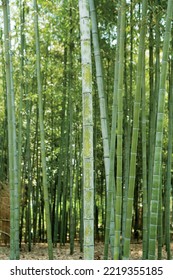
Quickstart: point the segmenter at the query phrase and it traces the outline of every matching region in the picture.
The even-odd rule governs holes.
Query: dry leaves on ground
[[[22,246],[20,254],[20,259],[23,260],[47,260],[48,258],[48,251],[47,244],[45,243],[41,243],[32,246],[32,251],[28,252],[27,246],[26,244],[22,244]],[[59,260],[78,260],[83,259],[83,254],[80,250],[80,246],[78,242],[75,242],[74,251],[73,255],[70,254],[70,249],[69,244],[64,245],[62,246],[58,245],[57,248],[54,248],[54,259]],[[133,243],[135,244],[131,244],[131,254],[130,259],[133,260],[141,260],[142,258],[142,243]],[[99,242],[95,244],[95,259],[98,260],[103,260],[104,244],[100,242]],[[9,247],[0,247],[0,259],[3,260],[8,260],[9,258],[9,251],[10,251]],[[167,259],[167,255],[164,247],[163,249],[163,259]],[[171,243],[171,250],[173,253],[173,243]]]

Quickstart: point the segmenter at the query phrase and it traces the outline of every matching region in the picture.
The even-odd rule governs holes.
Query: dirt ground
[[[21,250],[20,255],[20,259],[23,260],[46,260],[48,259],[48,255],[47,244],[43,243],[39,244],[37,244],[32,246],[32,251],[28,253],[27,246],[28,245],[23,244]],[[80,252],[80,247],[78,242],[75,243],[74,251],[73,255],[70,255],[69,243],[63,246],[58,245],[57,248],[54,248],[54,259],[61,260],[76,260],[83,259],[83,253]],[[141,260],[142,258],[142,243],[138,244],[139,243],[135,243],[131,244],[131,254],[130,259],[133,260]],[[103,258],[104,245],[100,242],[99,242],[95,244],[95,259],[98,260],[102,260]],[[0,246],[0,259],[3,260],[8,260],[9,258],[9,247],[2,246],[1,248]],[[166,248],[163,248],[162,259],[167,259],[167,255],[165,249]],[[171,250],[173,256],[173,241],[171,244]]]

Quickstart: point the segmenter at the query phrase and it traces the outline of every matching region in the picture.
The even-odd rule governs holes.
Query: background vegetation
[[[9,185],[10,192],[10,259],[20,259],[20,244],[25,241],[30,252],[34,243],[47,242],[49,259],[53,259],[53,245],[69,243],[71,255],[74,250],[74,240],[79,240],[81,251],[84,250],[86,259],[93,259],[94,251],[94,241],[104,241],[104,258],[108,259],[109,250],[112,259],[129,259],[130,243],[132,239],[143,240],[143,259],[162,259],[162,247],[166,248],[167,258],[171,260],[171,233],[173,225],[172,206],[172,183],[173,93],[173,60],[172,19],[173,1],[143,0],[96,1],[82,0],[31,1],[21,0],[15,1],[2,0],[0,10],[0,181]]]

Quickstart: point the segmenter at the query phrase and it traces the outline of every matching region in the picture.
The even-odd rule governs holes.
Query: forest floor
[[[47,244],[45,243],[38,243],[40,244],[33,245],[32,248],[31,252],[28,252],[27,247],[27,245],[23,244],[21,250],[20,255],[20,259],[23,260],[47,260],[48,258],[48,253]],[[76,260],[83,259],[83,253],[80,252],[80,247],[78,242],[75,242],[74,252],[72,256],[70,253],[69,244],[64,245],[62,246],[58,245],[57,248],[54,248],[54,259],[59,260]],[[133,260],[141,260],[142,258],[142,243],[132,243],[131,246],[131,252],[130,259]],[[95,259],[98,260],[103,260],[104,244],[101,242],[97,242],[95,245]],[[3,247],[5,246],[1,247],[0,248],[0,260],[8,260],[9,258],[9,251],[10,251],[9,247]],[[162,259],[167,259],[167,255],[164,247],[163,246],[162,255]],[[173,241],[171,244],[171,251],[173,257]]]

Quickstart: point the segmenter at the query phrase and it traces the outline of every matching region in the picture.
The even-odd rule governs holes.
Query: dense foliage
[[[109,243],[113,259],[129,258],[129,243],[133,238],[143,241],[143,258],[162,258],[161,254],[162,246],[166,245],[168,259],[171,259],[170,244],[170,236],[173,222],[172,209],[172,127],[173,63],[172,50],[173,42],[171,38],[172,30],[172,1],[145,0],[137,1],[96,1],[86,1],[91,18],[90,46],[92,50],[92,76],[93,144],[94,204],[94,240],[102,240],[105,244],[104,254],[107,259]],[[86,54],[81,51],[81,38],[79,5],[77,0],[36,1],[14,0],[7,1],[2,0],[0,11],[0,181],[10,183],[11,201],[15,198],[11,211],[16,203],[20,206],[12,220],[19,216],[19,243],[24,242],[28,243],[28,250],[32,250],[32,243],[43,242],[64,244],[70,241],[70,253],[73,254],[75,239],[79,241],[83,251],[83,238],[86,234],[83,229],[83,208],[85,197],[82,192],[85,188],[83,175],[86,171],[83,162],[83,156],[91,143],[84,145],[83,125],[87,123],[87,103],[82,106],[82,72],[81,57],[85,60]],[[10,32],[5,32],[5,22],[11,26]],[[158,255],[154,252],[158,240]],[[10,12],[10,17],[6,18],[5,11]],[[13,90],[14,100],[10,96]],[[93,30],[95,21],[97,28]],[[9,69],[8,59],[11,60]],[[15,258],[12,253],[11,258]]]

